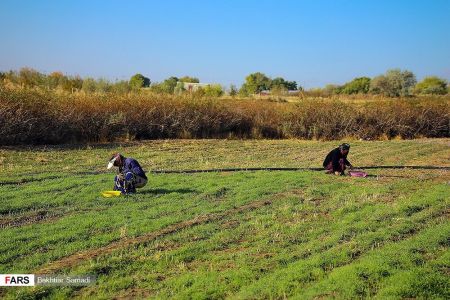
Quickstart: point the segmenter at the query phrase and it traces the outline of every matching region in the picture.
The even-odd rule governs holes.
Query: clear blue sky
[[[102,77],[112,80],[125,79],[138,72],[150,77],[152,81],[160,81],[170,76],[192,75],[200,78],[201,82],[216,82],[226,85],[232,83],[240,85],[248,73],[260,71],[272,77],[281,76],[289,80],[294,80],[304,87],[316,87],[331,83],[343,83],[357,76],[376,76],[391,68],[409,69],[420,79],[428,75],[436,75],[450,80],[450,0],[340,0],[266,1],[262,0],[182,1],[102,1],[98,0],[84,1],[42,1],[0,0],[0,70],[17,70],[26,65],[42,72],[58,71],[71,75]]]

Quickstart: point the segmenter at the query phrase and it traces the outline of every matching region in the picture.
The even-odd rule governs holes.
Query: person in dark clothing
[[[323,163],[323,167],[325,168],[327,173],[333,173],[336,175],[343,175],[347,165],[351,170],[353,167],[347,159],[348,154],[350,149],[350,144],[345,143],[329,152],[325,159]]]
[[[118,173],[114,179],[114,190],[121,191],[122,194],[128,194],[135,193],[137,188],[141,188],[146,185],[148,180],[146,175],[140,165],[135,159],[131,158],[127,158],[119,153],[114,153],[109,161],[107,168],[110,169],[114,166],[118,168]]]

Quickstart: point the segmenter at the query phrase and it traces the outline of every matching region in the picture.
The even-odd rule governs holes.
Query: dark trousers
[[[119,178],[117,175],[114,179],[114,190],[117,190],[122,192],[122,194],[129,194],[134,193],[136,192],[136,188],[140,188],[146,185],[147,181],[147,179],[134,174],[130,172],[128,172],[121,177],[123,178]]]
[[[332,161],[330,161],[328,165],[327,165],[325,169],[326,169],[327,173],[331,173],[338,172],[343,173],[346,168],[346,166],[343,158],[339,160],[339,165],[338,169],[335,169],[334,170]]]

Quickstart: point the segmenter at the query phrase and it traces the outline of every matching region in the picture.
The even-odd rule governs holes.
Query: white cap
[[[117,158],[112,158],[114,159],[110,160],[107,166],[107,169],[111,169],[114,165],[114,163],[116,159]]]

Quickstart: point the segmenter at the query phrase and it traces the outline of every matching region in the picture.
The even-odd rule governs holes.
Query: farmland
[[[131,299],[262,299],[450,299],[450,70],[449,1],[144,1],[28,1],[0,1],[1,42],[0,53],[0,300]]]
[[[367,178],[336,177],[316,171],[284,171],[226,172],[188,174],[150,173],[148,185],[131,197],[101,198],[100,191],[111,189],[113,173],[105,170],[106,162],[112,152],[118,151],[139,160],[146,170],[168,170],[266,167],[320,167],[323,157],[340,141],[256,140],[161,140],[135,143],[29,147],[3,147],[0,151],[0,231],[0,273],[51,274],[92,274],[98,277],[95,285],[83,287],[0,288],[0,295],[8,299],[57,298],[210,298],[340,298],[449,298],[449,189],[450,175],[448,169],[368,169],[371,176]],[[420,139],[383,141],[353,141],[349,159],[355,166],[404,165],[450,167],[450,139]]]
[[[4,148],[1,152],[1,194],[1,273],[70,274],[95,274],[98,278],[97,285],[85,287],[6,289],[1,291],[7,298],[78,297],[240,298],[325,297],[448,297],[448,246],[449,170],[373,169],[367,179],[336,177],[313,171],[248,172],[150,175],[150,184],[134,196],[106,199],[100,197],[100,191],[110,189],[113,175],[105,171],[105,161],[111,152],[117,150],[138,159],[147,170],[169,170],[245,167],[319,167],[323,157],[337,142],[324,142],[287,140],[270,141],[180,140],[122,144],[109,144],[86,146],[26,148]],[[449,166],[449,139],[405,141],[353,142],[350,159],[356,166],[372,166],[383,165]]]

